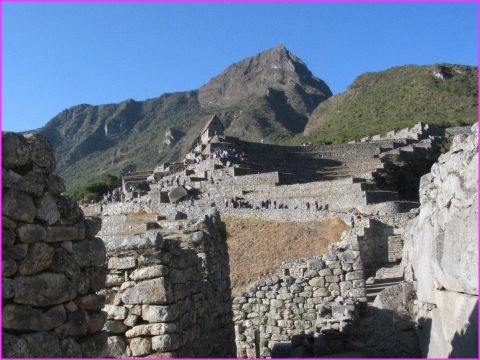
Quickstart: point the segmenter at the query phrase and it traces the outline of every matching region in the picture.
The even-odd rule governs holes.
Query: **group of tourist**
[[[288,209],[288,207],[287,205],[282,203],[277,205],[277,201],[276,200],[272,201],[269,199],[267,200],[262,200],[260,203],[260,208],[263,209]]]
[[[248,202],[237,199],[232,197],[233,198],[224,198],[225,208],[251,208],[251,206]]]
[[[314,201],[315,210],[328,210],[328,204],[324,205],[326,206],[320,205],[319,206],[318,201]],[[305,204],[305,208],[306,210],[310,210],[311,208],[311,203],[307,201]]]

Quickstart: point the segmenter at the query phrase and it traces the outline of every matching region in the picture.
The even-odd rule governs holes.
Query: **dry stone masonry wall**
[[[356,317],[367,302],[363,266],[358,245],[353,242],[344,242],[330,245],[328,253],[320,257],[291,261],[283,264],[277,274],[267,279],[253,283],[250,290],[233,299],[233,311],[235,324],[237,353],[237,357],[270,357],[277,347],[291,342],[296,335],[305,334],[319,338],[326,336],[330,337],[329,345],[321,347],[313,354],[317,357],[342,350],[343,339],[349,337]]]
[[[148,231],[144,234],[124,237],[110,237],[106,242],[108,269],[106,287],[102,292],[106,295],[107,303],[104,310],[109,314],[105,329],[109,332],[109,356],[116,357],[230,357],[235,356],[234,330],[232,320],[231,297],[228,258],[225,229],[217,213],[211,213],[201,221],[194,224],[187,220],[172,222],[170,226],[163,224],[163,230]]]
[[[107,333],[102,331],[107,315],[101,311],[105,297],[94,293],[104,287],[105,275],[105,250],[102,240],[94,237],[100,228],[100,222],[92,219],[86,220],[76,202],[61,195],[64,190],[63,181],[53,173],[55,161],[51,147],[46,139],[37,135],[24,136],[12,133],[3,133],[2,168],[2,357],[105,357],[107,348]]]

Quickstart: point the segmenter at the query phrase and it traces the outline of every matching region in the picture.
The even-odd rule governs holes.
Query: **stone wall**
[[[107,347],[107,333],[102,331],[107,315],[101,311],[106,298],[94,292],[103,288],[105,279],[105,250],[102,240],[94,237],[100,228],[99,220],[86,220],[76,202],[61,195],[64,190],[63,181],[53,173],[55,161],[51,147],[46,139],[37,135],[24,136],[12,133],[3,133],[2,162],[2,351],[3,357],[41,357],[45,358],[60,357],[105,357]]]
[[[106,287],[103,291],[108,301],[104,309],[108,314],[106,329],[109,334],[109,356],[114,357],[229,357],[235,356],[234,331],[232,317],[228,256],[225,230],[218,213],[210,213],[205,219],[194,224],[187,220],[173,222],[162,230],[148,231],[144,234],[124,237],[110,237],[105,241],[108,260],[108,271]]]
[[[407,280],[415,281],[419,308],[417,313],[418,331],[423,356],[434,357],[478,357],[478,166],[478,136],[477,125],[473,125],[471,136],[460,135],[454,138],[450,151],[440,157],[437,163],[432,166],[431,173],[422,177],[420,184],[420,199],[421,205],[418,217],[409,224],[405,231],[405,242],[402,262]]]
[[[291,261],[283,264],[275,275],[252,284],[250,290],[233,299],[233,309],[236,335],[237,357],[270,357],[274,348],[289,343],[295,335],[306,334],[318,337],[327,334],[336,335],[338,344],[330,349],[337,352],[342,350],[342,337],[349,337],[360,308],[367,303],[363,267],[357,243],[344,242],[330,245],[328,253],[319,257]],[[315,355],[327,355],[328,353],[317,353]]]

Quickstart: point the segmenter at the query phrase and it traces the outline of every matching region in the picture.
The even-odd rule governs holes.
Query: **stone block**
[[[18,276],[15,280],[14,290],[15,294],[14,301],[18,304],[25,304],[37,306],[45,306],[54,305],[69,301],[75,298],[77,294],[76,282],[69,279],[63,274],[43,272],[32,276]]]
[[[124,358],[126,354],[125,353],[127,346],[125,342],[121,336],[109,336],[107,345],[108,347],[108,357],[115,358]]]
[[[130,347],[133,356],[140,356],[150,354],[152,350],[152,346],[151,341],[149,338],[132,338],[130,342]]]
[[[36,215],[37,219],[51,225],[57,222],[60,218],[60,213],[57,207],[56,201],[50,193],[45,193],[45,195],[40,199],[36,201],[37,214]]]
[[[134,327],[140,320],[141,319],[140,316],[136,315],[128,315],[124,322],[124,324],[130,327]]]
[[[112,333],[115,334],[123,334],[128,327],[120,320],[107,320],[103,328],[106,331],[110,334]]]
[[[165,304],[172,301],[172,291],[170,283],[168,282],[163,278],[158,278],[141,282],[133,287],[126,290],[122,296],[122,299],[125,304]]]
[[[78,227],[73,226],[48,226],[47,229],[47,233],[46,242],[59,242],[75,240],[80,240],[84,238],[80,235]]]
[[[2,278],[2,299],[10,299],[14,297],[14,280],[6,278]]]
[[[81,296],[75,299],[75,302],[78,307],[82,309],[89,310],[101,310],[102,308],[105,304],[105,295],[87,294],[87,295]]]
[[[106,276],[106,280],[105,285],[107,288],[110,287],[119,286],[124,282],[124,278],[122,276],[114,274],[107,274]]]
[[[108,353],[108,336],[106,332],[101,332],[90,336],[81,344],[82,352],[82,358],[105,358]]]
[[[18,269],[19,275],[32,275],[37,273],[48,268],[53,260],[55,251],[54,248],[44,243],[38,242],[30,246],[25,259],[19,263]]]
[[[35,205],[32,198],[29,194],[22,192],[9,189],[4,192],[2,200],[2,215],[5,215],[14,220],[15,220],[27,223],[32,223],[34,219],[36,214],[36,210]]]
[[[69,336],[82,336],[87,334],[88,330],[88,315],[86,311],[80,309],[73,312],[67,313],[67,321],[61,325],[55,328],[56,334],[62,339]]]
[[[179,334],[166,334],[152,337],[151,342],[152,340],[152,349],[156,351],[160,351],[164,352],[169,351],[173,351],[179,349],[183,344],[183,337]]]
[[[47,174],[52,172],[55,168],[56,164],[54,153],[51,145],[48,139],[43,136],[39,134],[34,133],[24,134],[24,136],[29,145],[30,151],[30,159],[33,164]]]
[[[103,242],[100,238],[96,238],[92,240],[86,240],[74,242],[73,247],[73,256],[76,261],[80,267],[88,267],[102,265],[104,264],[106,256],[105,247]]]
[[[60,325],[66,320],[66,315],[64,307],[60,305],[51,308],[46,311],[39,310],[26,305],[15,305],[11,304],[3,307],[2,312],[2,328],[9,330],[24,331],[46,331],[51,330]]]
[[[16,261],[12,259],[3,259],[2,262],[2,276],[5,277],[12,277],[17,271],[18,267]]]
[[[307,261],[307,269],[310,270],[321,270],[325,268],[325,263],[323,260],[319,259],[310,259],[308,260]]]
[[[138,325],[129,330],[124,335],[129,338],[133,337],[146,336],[151,336],[167,334],[176,333],[179,329],[175,323],[156,323],[150,324]]]
[[[7,247],[2,251],[2,257],[5,258],[9,258],[15,260],[22,260],[26,256],[28,249],[28,245],[26,244],[18,244],[13,246]]]
[[[65,190],[65,187],[63,179],[59,176],[55,174],[50,174],[47,180],[47,184],[46,182],[48,192],[57,197],[61,195]]]
[[[155,305],[142,305],[142,316],[143,320],[151,323],[156,322],[170,322],[174,320],[178,319],[181,314],[181,309],[178,303],[176,304],[167,306]]]
[[[357,270],[359,271],[354,271],[346,274],[345,279],[348,280],[357,280],[364,279],[364,272],[361,270]]]
[[[340,277],[337,275],[332,275],[328,276],[325,276],[325,281],[328,283],[338,282],[340,281]]]
[[[125,256],[127,257],[110,257],[108,260],[108,269],[115,269],[122,270],[134,268],[136,265],[136,261],[135,257],[129,256]]]
[[[100,331],[103,327],[107,319],[108,314],[104,311],[101,311],[97,312],[91,312],[88,314],[87,325],[87,332],[90,333],[95,333]]]
[[[27,342],[23,339],[21,337],[10,334],[2,330],[2,358],[27,358]]]
[[[313,292],[313,296],[316,297],[325,297],[330,295],[330,293],[328,289],[324,288],[319,288]]]
[[[104,311],[108,313],[107,319],[112,320],[123,320],[127,317],[128,311],[127,307],[107,304],[103,308]]]
[[[169,271],[168,267],[164,265],[157,265],[153,266],[150,266],[136,269],[129,275],[130,279],[135,280],[135,281],[154,278],[158,277],[162,277],[168,275]]]
[[[60,341],[60,348],[62,353],[62,357],[65,358],[81,358],[82,356],[81,347],[79,343],[73,338],[69,337]]]
[[[81,275],[81,271],[79,266],[71,254],[68,253],[65,249],[61,248],[56,248],[54,254],[53,259],[49,267],[50,270],[63,273],[68,277],[74,279],[80,280]]]
[[[102,224],[102,220],[100,218],[96,217],[90,217],[85,219],[84,223],[85,223],[86,234],[87,238],[94,238],[101,229]]]
[[[318,275],[323,277],[326,276],[332,275],[332,269],[328,268],[323,269],[318,271]]]
[[[325,285],[325,281],[324,277],[314,277],[308,282],[311,286],[318,287],[323,287]]]
[[[184,188],[185,187],[179,186],[177,187],[168,193],[168,197],[170,201],[170,202],[175,203],[180,201],[185,198],[188,194],[188,191]]]
[[[15,234],[13,230],[9,230],[5,229],[2,228],[2,248],[6,248],[14,246],[15,240]],[[6,219],[6,217],[3,217],[3,219]]]
[[[62,353],[60,347],[60,342],[58,337],[55,333],[51,332],[33,332],[35,333],[26,334],[21,337],[26,341],[27,357],[36,358],[50,358],[61,357]]]
[[[20,169],[25,168],[29,164],[30,160],[30,149],[27,141],[22,135],[11,132],[2,132],[2,166],[7,168]]]

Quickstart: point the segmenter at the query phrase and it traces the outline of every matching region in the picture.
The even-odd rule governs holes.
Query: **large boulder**
[[[460,135],[454,138],[450,151],[440,156],[438,162],[432,166],[431,173],[422,177],[420,184],[420,197],[421,205],[419,215],[406,228],[404,235],[405,242],[402,262],[407,280],[416,281],[417,295],[420,306],[425,305],[427,309],[417,315],[419,321],[428,325],[428,341],[421,341],[423,356],[446,357],[459,350],[454,345],[459,343],[457,339],[467,327],[471,328],[470,313],[462,313],[462,316],[453,317],[451,310],[461,303],[469,303],[463,310],[472,312],[476,311],[476,302],[478,298],[478,234],[477,230],[478,212],[478,134],[477,125],[473,125],[471,136]],[[476,347],[462,350],[471,353],[477,351]],[[440,348],[434,344],[445,344]],[[451,322],[454,318],[454,324],[443,325]]]
[[[170,201],[170,202],[174,203],[178,202],[182,200],[188,195],[188,191],[182,186],[179,186],[177,187],[168,193],[168,197]]]

